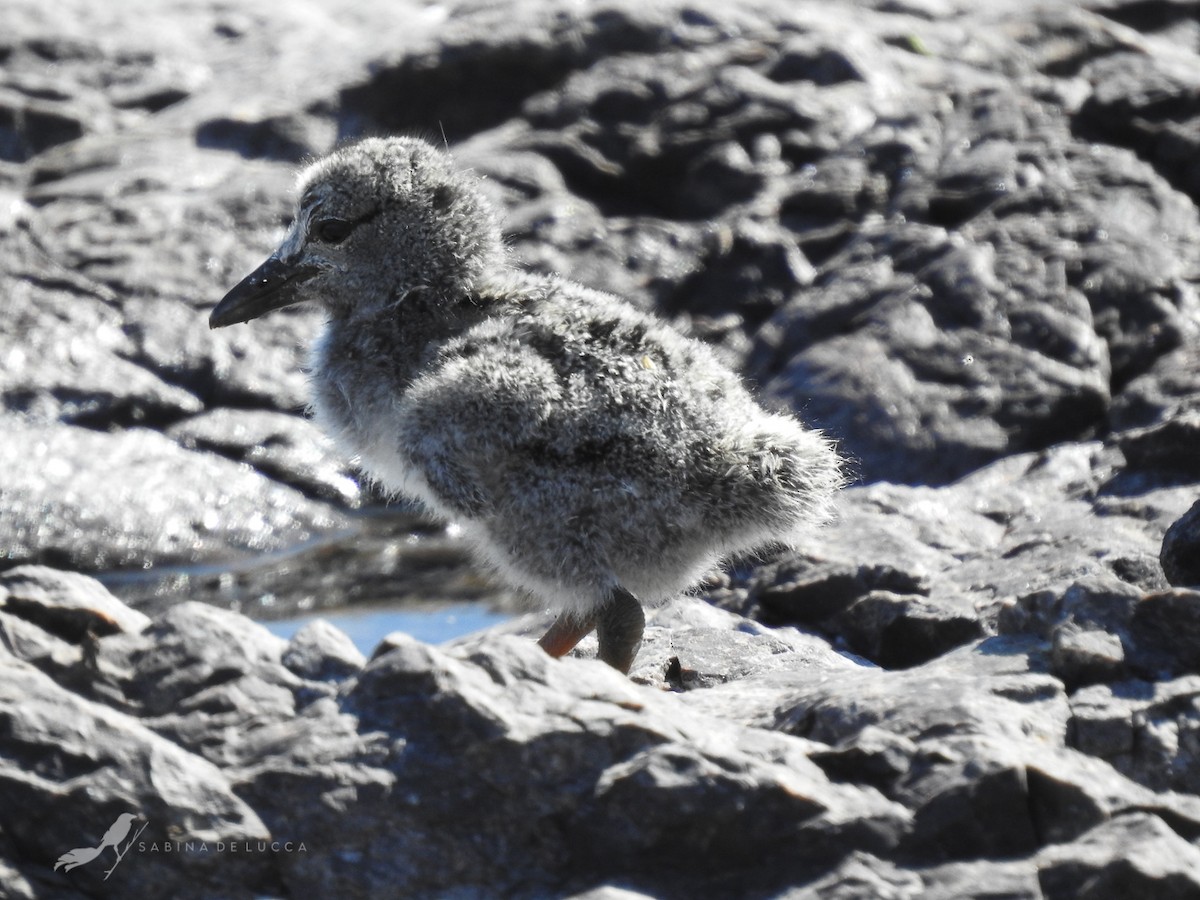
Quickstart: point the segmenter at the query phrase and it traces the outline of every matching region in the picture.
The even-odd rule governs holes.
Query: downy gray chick
[[[723,557],[774,543],[793,544],[826,517],[842,479],[838,458],[827,440],[789,416],[766,412],[709,349],[615,296],[557,277],[522,273],[507,260],[496,216],[470,175],[454,170],[450,156],[418,138],[366,139],[328,155],[302,173],[295,221],[275,254],[230,291],[210,315],[212,328],[244,322],[283,306],[312,299],[326,312],[326,324],[312,351],[313,408],[317,422],[386,489],[421,501],[433,514],[458,523],[479,556],[510,582],[561,611],[541,643],[553,656],[564,655],[595,627],[603,660],[627,673],[641,643],[644,604],[657,604],[689,588]]]

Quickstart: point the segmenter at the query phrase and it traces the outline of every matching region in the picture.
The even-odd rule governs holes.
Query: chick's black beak
[[[259,317],[272,310],[293,304],[303,299],[296,295],[299,285],[316,275],[319,270],[313,266],[290,264],[273,255],[229,291],[211,312],[209,321],[210,329],[246,322]]]

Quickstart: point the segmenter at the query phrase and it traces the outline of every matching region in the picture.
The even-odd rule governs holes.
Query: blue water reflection
[[[510,615],[492,611],[485,605],[477,603],[461,603],[422,609],[397,609],[374,607],[334,610],[293,618],[261,622],[271,633],[288,640],[304,626],[315,619],[324,619],[347,634],[362,653],[369,656],[381,640],[391,632],[402,631],[426,643],[437,644],[508,620]]]

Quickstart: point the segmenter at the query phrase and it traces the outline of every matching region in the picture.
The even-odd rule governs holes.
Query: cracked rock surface
[[[0,892],[13,897],[494,896],[888,898],[1200,897],[1200,355],[1197,351],[1200,266],[1200,26],[1184,0],[816,2],[452,2],[38,3],[16,0],[0,11]],[[653,618],[630,682],[588,659],[548,660],[527,639],[533,619],[436,648],[393,634],[366,659],[342,633],[318,622],[285,643],[228,608],[268,595],[291,607],[401,598],[505,598],[467,560],[453,531],[376,496],[305,418],[304,347],[318,325],[313,310],[281,310],[263,327],[208,331],[207,310],[272,246],[289,213],[296,165],[349,138],[393,131],[442,137],[500,207],[515,261],[623,294],[711,344],[772,404],[792,409],[836,438],[857,480],[842,496],[839,518],[796,554],[738,562]],[[54,860],[95,842],[127,810],[141,814],[148,849],[63,871]]]

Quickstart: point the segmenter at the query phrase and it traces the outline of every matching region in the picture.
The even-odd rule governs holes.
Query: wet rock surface
[[[1200,515],[1198,310],[1197,39],[1193,4],[1164,2],[640,3],[261,4],[38,4],[21,0],[0,16],[0,750],[0,894],[17,897],[407,896],[1188,897],[1200,895]],[[773,403],[792,408],[836,437],[858,481],[843,494],[839,519],[795,553],[738,562],[653,619],[630,682],[588,659],[548,660],[524,637],[498,633],[436,648],[393,634],[366,659],[336,628],[316,623],[285,643],[223,605],[258,613],[394,599],[504,598],[468,561],[453,531],[375,495],[305,419],[304,347],[318,325],[312,310],[281,311],[262,328],[207,331],[207,309],[272,246],[289,213],[295,164],[346,138],[399,131],[443,136],[501,207],[515,260],[627,295],[717,347]],[[55,871],[60,855],[96,844],[121,812],[136,812],[146,846],[118,855]],[[502,631],[536,633],[539,622],[523,620]]]

